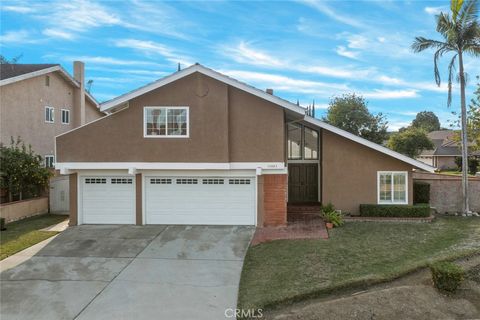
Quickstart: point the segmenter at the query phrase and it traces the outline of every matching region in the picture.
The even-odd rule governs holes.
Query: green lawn
[[[320,296],[348,287],[361,287],[378,282],[389,280],[423,266],[434,260],[451,259],[470,254],[480,252],[480,218],[447,217],[438,219],[432,223],[402,223],[348,222],[343,227],[332,229],[329,240],[283,240],[266,243],[249,248],[245,260],[241,279],[239,295],[239,306],[244,309],[255,308],[270,308],[278,305]]]
[[[3,231],[0,231],[0,260],[1,260],[48,238],[58,233],[59,232],[54,232],[38,231],[41,229],[58,223],[67,219],[68,217],[64,215],[45,214],[13,222],[6,225],[7,230]]]
[[[462,174],[462,172],[457,170],[443,170],[438,173],[442,174],[458,176],[461,176]],[[470,177],[474,177],[475,176],[471,174],[467,175]]]

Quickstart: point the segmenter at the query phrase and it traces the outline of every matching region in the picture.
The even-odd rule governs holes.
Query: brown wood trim
[[[135,176],[135,187],[136,207],[136,225],[143,225],[142,202],[142,187],[143,189],[142,180],[142,174],[138,172]]]
[[[78,223],[78,174],[76,173],[72,173],[74,174],[70,174],[69,181],[69,192],[70,216],[69,225],[72,226],[76,226]]]

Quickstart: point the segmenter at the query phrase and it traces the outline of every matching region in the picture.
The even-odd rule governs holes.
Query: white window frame
[[[64,124],[70,124],[70,110],[66,109],[61,109],[61,123]],[[67,115],[68,113],[68,122],[64,122],[64,111]]]
[[[144,107],[143,116],[143,137],[146,138],[188,138],[190,137],[189,132],[189,107],[187,106],[146,106]],[[186,111],[186,135],[168,135],[168,128],[166,128],[166,134],[164,135],[147,135],[147,110],[151,110],[154,109],[166,109],[166,114],[168,118],[168,109],[185,109]]]
[[[409,188],[408,190],[409,183],[409,179],[408,171],[378,171],[377,174],[377,203],[380,204],[389,204],[393,205],[402,204],[408,204],[408,200]],[[405,200],[403,201],[394,201],[394,188],[393,190],[394,183],[393,174],[404,174],[405,176]],[[382,200],[380,200],[380,178],[382,174],[389,174],[392,176],[391,179],[391,191],[392,197],[390,201]]]
[[[55,156],[53,155],[45,155],[44,157],[45,167],[48,168],[55,168]],[[48,163],[47,158],[51,158],[52,159],[52,163],[51,164],[53,165],[49,166],[47,165]]]
[[[44,115],[45,123],[54,123],[55,119],[54,111],[54,107],[46,106],[45,105]],[[46,114],[47,116],[47,110],[49,110],[50,111],[52,120],[47,120]]]

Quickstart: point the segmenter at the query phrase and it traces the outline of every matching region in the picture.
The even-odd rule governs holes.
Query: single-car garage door
[[[145,216],[147,224],[191,224],[214,225],[255,225],[255,177],[145,177]]]
[[[84,177],[81,179],[82,187],[82,200],[83,223],[88,224],[135,224],[135,182],[133,177],[116,176],[102,177],[96,176],[94,177]]]

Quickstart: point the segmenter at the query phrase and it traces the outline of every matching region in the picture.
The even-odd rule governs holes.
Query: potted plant
[[[335,210],[334,206],[330,203],[322,207],[321,215],[324,220],[325,220],[327,229],[332,229],[333,227],[337,227],[342,225],[344,223],[343,218],[341,211],[337,210]]]

